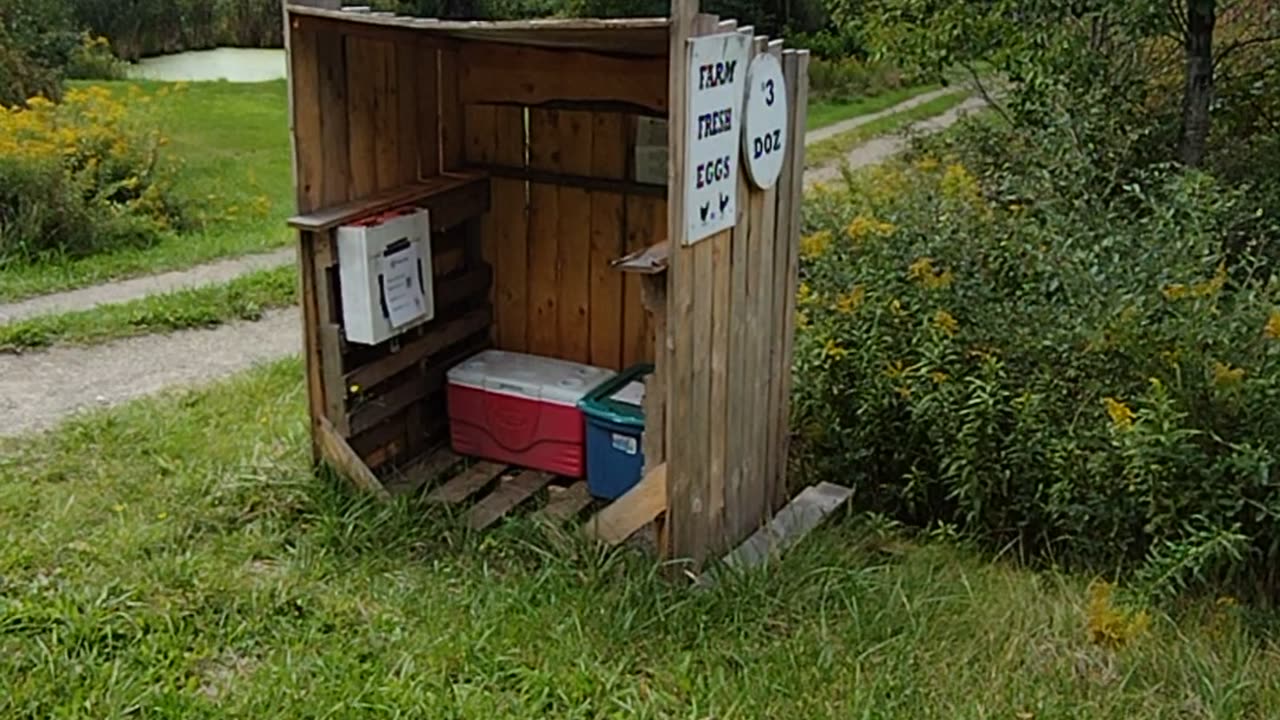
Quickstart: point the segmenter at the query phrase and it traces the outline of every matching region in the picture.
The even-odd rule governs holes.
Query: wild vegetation
[[[155,242],[163,232],[182,223],[181,213],[158,166],[158,156],[166,140],[142,117],[152,98],[135,86],[129,96],[118,98],[101,86],[70,90],[60,104],[35,96],[26,105],[0,111],[0,267],[58,256],[77,257],[108,249],[146,246]]]
[[[1130,586],[1153,596],[1223,584],[1264,597],[1280,594],[1280,486],[1275,405],[1280,379],[1280,282],[1275,264],[1280,233],[1277,55],[1272,46],[1280,15],[1265,2],[1219,7],[1214,104],[1207,127],[1201,123],[1199,45],[1170,39],[1192,32],[1174,16],[1136,13],[1135,4],[1099,2],[1071,8],[1010,0],[1002,13],[977,12],[967,3],[883,0],[872,17],[881,41],[928,62],[983,61],[1008,74],[1008,92],[992,114],[920,149],[913,161],[849,178],[809,202],[804,251],[797,412],[806,457],[817,472],[857,477],[863,500],[912,524],[946,527],[1031,557],[1123,574]],[[1193,17],[1202,3],[1181,5]],[[1251,93],[1235,89],[1248,76]]]
[[[601,553],[565,531],[545,529],[527,515],[480,535],[438,507],[408,499],[385,505],[358,498],[335,479],[311,474],[301,367],[289,359],[201,391],[179,392],[81,418],[45,436],[0,445],[0,716],[11,717],[117,716],[138,713],[169,716],[515,718],[1038,718],[1079,717],[1132,720],[1178,717],[1268,720],[1280,704],[1280,647],[1265,638],[1265,616],[1225,596],[1187,605],[1175,616],[1136,607],[1107,584],[1051,573],[1031,574],[942,542],[903,543],[886,524],[844,522],[818,533],[777,566],[699,593],[667,582],[648,558],[626,552]]]

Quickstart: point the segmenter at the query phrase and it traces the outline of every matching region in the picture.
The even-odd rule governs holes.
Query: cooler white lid
[[[447,374],[450,383],[510,395],[515,395],[567,405],[575,405],[590,391],[616,374],[611,370],[540,356],[496,350],[486,350],[451,368]]]

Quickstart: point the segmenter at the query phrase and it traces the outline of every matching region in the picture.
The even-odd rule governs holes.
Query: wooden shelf
[[[613,267],[623,272],[648,275],[652,275],[666,272],[668,267],[669,251],[669,245],[665,240],[656,244],[632,253],[611,262]]]
[[[429,211],[433,230],[443,231],[488,211],[490,202],[489,176],[484,173],[451,173],[379,193],[364,199],[295,216],[288,220],[289,225],[301,231],[320,233],[363,218],[400,207],[414,205],[425,208]]]

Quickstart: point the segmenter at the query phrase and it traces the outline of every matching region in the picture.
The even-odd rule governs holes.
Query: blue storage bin
[[[643,364],[632,367],[592,390],[578,404],[585,417],[586,472],[588,488],[593,496],[604,499],[616,499],[634,487],[642,477],[644,466],[642,439],[644,428],[644,417],[642,404],[644,379],[653,371],[653,365]]]

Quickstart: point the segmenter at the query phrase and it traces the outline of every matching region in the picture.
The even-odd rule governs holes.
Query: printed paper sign
[[[752,60],[749,71],[743,140],[743,147],[749,176],[758,187],[766,189],[774,185],[780,174],[786,149],[787,135],[788,105],[785,83],[778,57],[763,53]]]
[[[390,325],[394,328],[402,327],[422,317],[426,312],[425,296],[419,278],[419,253],[416,244],[408,243],[404,248],[380,258],[383,281],[383,289]]]
[[[746,81],[748,36],[738,33],[728,33],[690,39],[687,105],[687,133],[684,174],[686,227],[685,244],[691,244],[734,225],[736,221],[736,202],[743,93]]]

